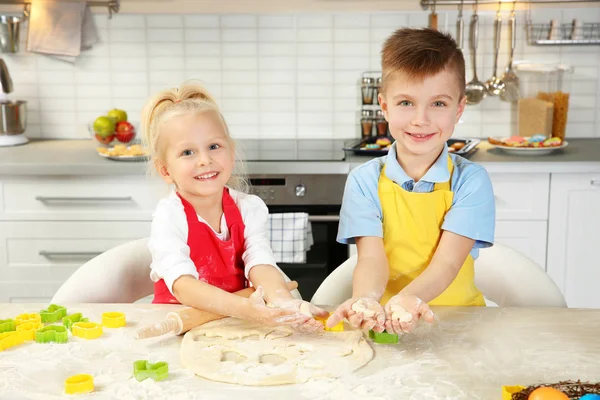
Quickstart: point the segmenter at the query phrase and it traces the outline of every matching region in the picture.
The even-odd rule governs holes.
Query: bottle
[[[373,115],[373,111],[371,110],[362,110],[361,127],[361,135],[363,139],[369,139],[372,137],[373,123],[374,122]]]

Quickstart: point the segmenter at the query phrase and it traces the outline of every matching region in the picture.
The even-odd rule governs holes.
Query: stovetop
[[[344,144],[347,139],[296,139],[284,140],[262,139],[238,139],[236,142],[241,154],[241,158],[247,161],[343,161],[345,158]]]

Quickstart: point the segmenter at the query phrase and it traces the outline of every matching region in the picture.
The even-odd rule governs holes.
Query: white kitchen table
[[[600,310],[509,308],[434,308],[437,318],[435,325],[422,327],[414,334],[404,336],[398,345],[373,345],[376,355],[371,362],[354,373],[338,379],[275,387],[247,387],[213,382],[197,377],[182,367],[179,358],[181,337],[171,335],[138,341],[132,339],[132,333],[140,326],[158,321],[177,306],[142,304],[66,304],[69,313],[81,312],[92,321],[100,322],[102,311],[121,311],[127,315],[127,327],[119,329],[104,329],[104,335],[94,341],[69,336],[68,344],[39,344],[31,341],[0,353],[0,399],[171,399],[286,399],[346,399],[374,400],[381,399],[500,399],[502,385],[530,384],[572,379],[600,382]],[[139,383],[132,377],[133,362],[140,359],[169,362],[169,379],[158,382],[148,379]],[[95,391],[88,395],[69,396],[64,394],[64,381],[67,377],[82,373],[94,375]],[[47,306],[40,304],[0,304],[0,319],[12,318],[21,313],[39,311]]]

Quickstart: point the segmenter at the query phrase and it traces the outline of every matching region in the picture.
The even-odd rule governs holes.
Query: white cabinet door
[[[548,250],[548,272],[563,292],[569,307],[586,308],[600,308],[600,174],[553,174],[551,185],[550,212]]]
[[[496,203],[496,216],[497,220],[548,220],[548,206],[550,174],[546,173],[493,173],[489,175],[493,185],[493,187]]]
[[[495,238],[496,242],[510,247],[522,253],[531,259],[543,268],[545,268],[546,264],[547,223],[543,221],[496,221],[496,227]]]

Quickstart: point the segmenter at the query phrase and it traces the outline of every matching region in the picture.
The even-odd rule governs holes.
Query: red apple
[[[100,134],[96,133],[95,136],[96,139],[101,143],[107,145],[109,144],[114,140],[115,136],[116,135],[112,134],[104,136]]]
[[[127,143],[131,141],[135,136],[135,130],[134,126],[130,123],[126,121],[121,121],[117,123],[115,132],[117,140],[123,143]]]

